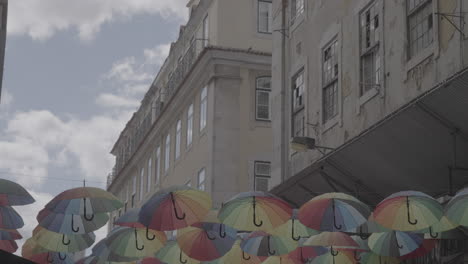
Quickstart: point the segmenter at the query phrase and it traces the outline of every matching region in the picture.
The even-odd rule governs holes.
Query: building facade
[[[188,3],[190,17],[186,25],[181,27],[177,41],[171,44],[170,53],[138,109],[122,132],[111,152],[116,158],[116,165],[108,180],[108,190],[124,201],[125,207],[121,211],[113,213],[112,218],[116,218],[130,208],[139,207],[159,189],[175,185],[187,185],[210,193],[216,206],[238,192],[254,190],[268,190],[269,186],[272,144],[270,103],[271,83],[271,62],[272,30],[271,1],[257,0],[193,0]],[[239,20],[238,13],[243,13],[243,19]]]
[[[423,191],[444,201],[468,183],[468,70],[468,30],[465,25],[468,20],[468,2],[461,0],[346,0],[273,0],[273,28],[280,29],[273,34],[272,78],[273,137],[274,141],[272,179],[275,185],[272,192],[298,207],[311,198],[322,193],[335,191],[351,193],[369,204],[374,205],[391,193],[407,190]],[[445,263],[462,263],[448,261],[461,247],[466,246],[466,238],[440,250],[438,259]],[[429,256],[423,263],[434,263],[436,256]],[[302,144],[302,149],[296,147],[298,142]]]
[[[7,26],[8,4],[8,0],[0,0],[0,102],[1,104],[1,100],[3,77],[4,68],[5,52],[6,44]]]

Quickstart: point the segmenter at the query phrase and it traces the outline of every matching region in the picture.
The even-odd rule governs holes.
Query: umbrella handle
[[[210,237],[209,233],[207,233],[209,232],[205,230],[205,233],[208,239],[214,241],[212,240],[216,240],[216,237]]]
[[[309,259],[305,259],[303,255],[303,249],[301,246],[300,251],[300,257],[302,262],[306,263],[308,260]]]
[[[59,259],[61,260],[65,260],[67,257],[67,256],[65,253],[64,257],[62,257],[60,252],[58,252]]]
[[[185,264],[189,261],[187,259],[183,260],[182,256],[183,258],[182,254],[182,250],[180,250],[180,254],[179,259],[180,263]]]
[[[249,255],[248,258],[245,256],[245,253],[246,252],[242,251],[242,256],[244,260],[250,260],[251,258]]]
[[[65,234],[63,234],[62,237],[62,241],[63,245],[70,245],[71,241],[69,238],[67,243],[66,241],[65,243]]]
[[[261,222],[257,223],[256,212],[256,198],[257,197],[253,196],[253,222],[256,227],[261,227],[263,225],[263,221],[261,220],[259,221]]]
[[[144,245],[141,245],[141,247],[139,247],[138,242],[138,237],[137,230],[138,229],[134,228],[135,241],[135,245],[137,250],[142,251],[144,249]]]
[[[178,216],[180,215],[178,214],[176,206],[174,197],[172,191],[170,194],[173,207],[175,215],[178,220],[184,220],[186,218],[186,214],[184,212],[182,216]]]
[[[362,226],[360,226],[359,229],[359,237],[363,240],[367,240],[370,236],[371,235],[364,234],[362,231]]]
[[[332,248],[334,247],[332,245],[330,248],[330,253],[333,257],[338,256],[339,252],[340,251],[336,251]]]
[[[354,258],[357,262],[361,261],[362,258],[359,256],[358,255],[356,249],[354,252]]]
[[[403,245],[401,245],[399,244],[397,239],[395,239],[396,244],[399,249],[403,249],[404,248]]]
[[[414,221],[411,221],[410,210],[410,205],[409,196],[406,196],[407,213],[408,218],[407,219],[409,224],[414,225],[415,225],[419,222],[418,221],[416,218]]]
[[[50,257],[50,252],[48,252],[47,255],[47,262],[49,263],[53,263],[54,261],[53,257],[51,260]]]
[[[76,233],[79,232],[80,228],[81,227],[76,227],[76,228],[75,230],[74,221],[74,216],[72,213],[71,227],[72,231]]]
[[[333,215],[333,223],[335,228],[339,230],[343,229],[342,228],[342,225],[337,225],[336,219],[335,206],[335,201],[336,200],[332,199],[332,203]]]
[[[151,241],[155,239],[156,237],[153,233],[153,237],[150,237],[149,234],[149,229],[147,226],[146,231],[146,236],[147,240]]]
[[[88,218],[87,216],[86,197],[83,198],[84,204],[84,219],[88,221],[92,221],[94,218],[94,213],[90,215],[92,216]]]
[[[276,250],[271,250],[271,243],[270,239],[271,241],[271,236],[268,236],[267,246],[268,248],[268,252],[270,255],[274,255],[276,254]]]
[[[223,224],[220,224],[219,227],[219,235],[221,238],[225,238],[226,237],[226,233],[223,229]]]
[[[301,238],[301,236],[295,237],[294,232],[295,219],[292,219],[292,223],[291,236],[292,240],[297,241],[299,241]]]
[[[429,227],[430,237],[434,239],[438,238],[439,233],[437,232],[433,233],[432,227]]]

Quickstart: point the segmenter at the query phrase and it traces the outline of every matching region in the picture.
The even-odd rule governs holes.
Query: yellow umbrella
[[[319,231],[309,228],[302,224],[298,219],[298,209],[294,209],[293,214],[290,220],[276,228],[272,229],[269,233],[276,236],[280,236],[285,238],[288,237],[298,242],[301,238],[308,237],[319,234]]]

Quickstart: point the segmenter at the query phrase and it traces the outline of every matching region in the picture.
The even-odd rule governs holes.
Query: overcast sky
[[[37,201],[34,205],[16,208],[25,220],[26,226],[20,230],[24,238],[29,238],[33,229],[37,224],[36,215],[51,198],[66,189],[82,186],[84,177],[89,186],[105,188],[106,177],[114,164],[114,158],[109,153],[120,132],[139,103],[169,51],[169,43],[177,38],[179,25],[186,23],[186,0],[13,0],[9,4],[7,44],[2,99],[0,106],[0,178],[12,179],[27,188]],[[104,229],[99,231],[97,237],[102,238]]]

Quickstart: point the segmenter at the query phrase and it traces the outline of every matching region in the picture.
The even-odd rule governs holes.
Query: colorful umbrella
[[[336,264],[334,263],[343,264],[355,264],[357,263],[353,258],[352,254],[348,252],[340,252],[340,254],[334,255],[333,253],[331,254],[325,254],[317,257],[310,263],[315,264]]]
[[[400,257],[401,260],[404,260],[416,258],[428,255],[431,251],[435,249],[439,241],[432,239],[429,240],[424,240],[420,246],[419,248],[408,254]]]
[[[344,233],[340,232],[323,232],[323,233],[313,236],[306,240],[303,244],[305,246],[313,246],[330,247],[330,254],[326,254],[327,257],[320,256],[320,261],[325,261],[317,263],[326,263],[331,260],[334,261],[336,256],[339,259],[343,258],[345,261],[351,255],[347,254],[345,258],[342,257],[339,251],[345,251],[359,250],[359,244],[352,238],[348,235]],[[341,264],[343,262],[337,261]],[[340,249],[337,251],[334,249]]]
[[[37,244],[34,238],[30,238],[26,240],[22,247],[22,252],[21,252],[23,257],[28,259],[33,256],[36,255],[43,253],[47,253],[48,251]]]
[[[0,240],[0,250],[7,251],[5,252],[13,253],[17,251],[18,247],[18,246],[15,241],[11,240]]]
[[[38,264],[49,264],[54,263],[69,264],[73,264],[75,263],[73,254],[56,252],[45,252],[29,257],[28,259]]]
[[[133,264],[136,262],[123,262],[125,261],[120,262],[108,261],[103,259],[103,258],[96,256],[89,256],[87,257],[82,259],[76,262],[75,264]]]
[[[168,241],[164,247],[154,256],[165,263],[176,264],[199,264],[200,262],[189,257],[180,249],[176,241]]]
[[[418,233],[423,233],[426,240],[427,239],[442,239],[447,231],[449,231],[453,230],[459,226],[459,225],[452,222],[445,216],[443,216],[439,221],[428,228],[421,230],[415,232]]]
[[[449,220],[455,223],[463,226],[468,227],[468,188],[466,188],[456,194],[445,207],[445,214]]]
[[[341,193],[328,193],[313,198],[299,208],[299,220],[306,226],[316,230],[333,232],[338,231],[349,231],[363,225],[367,220],[371,212],[368,206],[352,196]]]
[[[139,208],[135,208],[129,210],[120,217],[114,222],[114,225],[127,227],[140,228],[145,228],[145,227],[142,223],[138,222],[139,220],[139,216],[140,210]]]
[[[360,263],[363,264],[399,264],[400,262],[400,260],[398,258],[382,256],[375,254],[371,252],[367,252],[369,253],[364,253],[361,257]]]
[[[109,264],[106,262],[130,262],[135,260],[139,258],[133,257],[126,257],[118,255],[107,247],[106,242],[107,238],[106,238],[96,243],[96,244],[92,249],[92,256],[98,256],[98,258],[91,258],[87,261],[92,261],[90,262],[94,263],[93,261],[99,262],[99,263],[103,262],[103,264]],[[118,229],[117,228],[112,231],[111,232],[108,236],[109,236],[120,229]]]
[[[123,203],[111,193],[98,188],[90,187],[82,187],[78,188],[67,190],[58,195],[44,207],[56,213],[83,215],[86,221],[93,221],[95,213],[104,213],[111,212],[123,207]]]
[[[212,206],[212,202],[210,196],[205,192],[199,191],[186,186],[175,186],[158,192],[149,199],[143,206],[140,212],[138,221],[149,228],[162,231],[171,231],[186,227],[198,222],[202,221],[209,211]]]
[[[285,256],[271,256],[266,259],[262,264],[303,264],[304,262],[298,259],[291,258],[287,255]]]
[[[279,226],[273,229],[269,232],[273,235],[284,237],[292,237],[290,238],[298,242],[301,238],[305,237],[309,237],[318,234],[319,232],[303,225],[298,219],[298,210],[294,208],[293,213],[291,219],[286,222],[286,223]]]
[[[237,195],[222,206],[218,216],[222,223],[243,231],[265,231],[274,229],[274,228],[283,224],[290,220],[292,215],[292,209],[289,204],[273,195],[262,192],[245,192]]]
[[[225,255],[219,259],[213,261],[207,262],[202,262],[205,264],[258,264],[262,263],[263,258],[257,256],[251,255],[243,251],[240,246],[241,245],[241,241],[239,238],[234,244],[230,251]]]
[[[5,229],[0,229],[0,240],[17,240],[22,239],[22,237],[20,233],[16,230],[12,229],[13,230]]]
[[[0,206],[0,228],[5,229],[18,229],[23,227],[24,223],[21,217],[12,207],[8,206],[4,205],[6,206]]]
[[[80,235],[63,234],[50,231],[38,225],[33,231],[33,237],[36,243],[40,246],[48,250],[56,252],[61,252],[72,253],[84,250],[93,244],[95,239],[95,234],[91,233]]]
[[[272,235],[262,231],[255,231],[249,235],[241,242],[241,246],[242,250],[252,255],[265,257],[272,256],[276,256],[288,254],[297,248],[299,242],[292,240],[288,235],[286,238]]]
[[[365,223],[354,230],[352,231],[355,233],[365,240],[373,233],[389,232],[393,230],[386,228],[382,226],[376,222],[375,221],[373,213],[372,212],[368,219]]]
[[[6,205],[13,206],[25,205],[30,204],[35,202],[34,198],[20,185],[14,182],[4,179],[0,179],[0,205],[2,206]]]
[[[95,231],[99,229],[106,224],[109,218],[107,213],[95,213],[93,221],[87,221],[83,215],[66,214],[60,213],[55,213],[46,208],[45,208],[39,212],[37,218],[39,225],[51,231],[59,233],[68,234],[84,234],[89,233]]]
[[[177,237],[177,241],[183,252],[191,258],[201,261],[210,261],[223,257],[231,248],[236,240],[237,232],[236,230],[223,224],[202,222],[203,223],[197,223],[189,227],[179,230]]]
[[[146,258],[141,260],[136,263],[138,264],[167,264],[162,262],[159,259],[155,258],[151,257],[153,258]]]
[[[406,191],[393,194],[379,203],[374,211],[374,215],[376,222],[387,228],[400,231],[413,231],[425,229],[438,222],[442,218],[443,214],[442,207],[439,202],[428,195],[420,192],[410,191]]]
[[[289,258],[301,261],[301,263],[307,263],[308,260],[313,259],[324,254],[328,253],[328,249],[324,247],[316,246],[300,246],[295,250],[289,253],[288,256]],[[304,238],[300,240],[304,242],[305,242],[306,238]]]
[[[130,257],[141,258],[154,256],[164,245],[166,241],[166,236],[164,232],[153,230],[148,231],[151,234],[152,238],[151,240],[146,239],[147,233],[146,229],[139,228],[119,227],[114,231],[106,239],[105,243],[109,250],[113,252],[117,255],[125,257]]]
[[[419,234],[397,231],[390,231],[392,232],[380,233],[375,233],[370,236],[368,240],[368,245],[372,252],[379,255],[391,257],[398,257],[409,254],[419,248],[423,241],[423,236]]]
[[[359,236],[351,236],[352,239],[359,245],[358,248],[354,249],[352,249],[354,259],[358,262],[361,260],[361,256],[360,256],[362,252],[370,251],[370,250],[367,243],[364,239]],[[349,251],[349,249],[345,248],[346,251]],[[337,247],[338,251],[340,248],[341,247]]]

